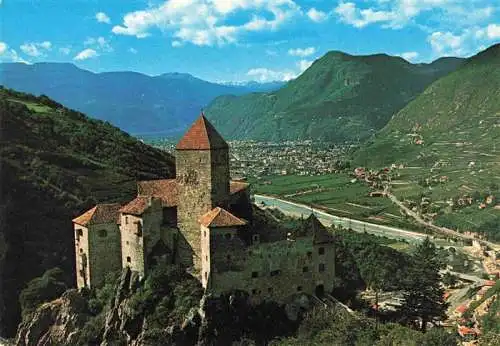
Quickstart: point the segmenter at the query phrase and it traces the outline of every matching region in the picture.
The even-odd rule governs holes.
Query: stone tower
[[[103,285],[107,273],[121,270],[121,238],[118,224],[119,204],[99,204],[73,220],[75,236],[75,244],[77,283],[78,288],[87,287],[99,287]]]
[[[199,274],[201,266],[201,231],[198,219],[207,212],[218,206],[224,207],[229,197],[229,146],[202,113],[178,143],[176,147],[176,178],[178,185],[178,195],[177,218],[181,236],[178,240],[179,257],[181,262],[187,266],[192,268],[193,274]]]

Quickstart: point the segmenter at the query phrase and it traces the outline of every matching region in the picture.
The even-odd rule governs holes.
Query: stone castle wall
[[[335,252],[333,244],[314,245],[311,238],[300,238],[294,241],[283,241],[254,245],[250,246],[239,252],[235,252],[235,246],[225,247],[217,246],[216,252],[212,251],[212,266],[209,290],[213,293],[218,294],[231,289],[240,289],[248,292],[254,301],[259,301],[267,299],[280,302],[296,293],[302,293],[315,294],[319,286],[323,285],[324,292],[332,292],[335,274],[334,262]],[[324,253],[319,255],[319,248],[323,248]],[[213,243],[217,239],[211,238]],[[320,271],[320,264],[324,265]]]
[[[117,224],[116,222],[89,226],[88,238],[89,242],[89,254],[88,252],[89,267],[93,269],[90,272],[90,287],[99,287],[103,285],[107,274],[121,269],[121,238],[119,228]]]
[[[122,214],[120,228],[122,237],[121,238],[122,268],[129,266],[133,271],[137,271],[142,278],[147,268],[147,257],[156,243],[160,240],[161,230],[163,215],[160,199],[152,199],[152,205],[144,213],[142,217],[128,214]]]
[[[89,254],[88,228],[74,223],[75,247],[76,263],[76,267],[77,287],[82,288],[88,285],[90,276],[90,270],[88,258]]]

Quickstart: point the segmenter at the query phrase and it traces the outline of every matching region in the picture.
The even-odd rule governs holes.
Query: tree
[[[438,271],[444,267],[444,263],[439,260],[437,250],[434,244],[427,237],[422,243],[418,245],[412,257],[413,263],[409,270],[405,283],[404,303],[402,307],[402,314],[404,319],[412,324],[418,321],[421,325],[420,329],[425,332],[428,321],[435,324],[439,321],[443,320],[446,316],[447,303],[444,302],[444,290],[441,286],[441,276]]]
[[[442,280],[443,284],[448,287],[454,287],[458,282],[458,276],[455,275],[448,272],[447,272],[443,275]]]
[[[27,284],[26,288],[22,290],[19,299],[21,307],[23,319],[27,318],[28,314],[35,310],[39,305],[57,298],[67,289],[67,287],[64,281],[64,272],[58,267],[48,270],[40,277],[33,279]]]

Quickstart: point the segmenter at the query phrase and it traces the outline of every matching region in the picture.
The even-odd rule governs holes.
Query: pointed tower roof
[[[200,224],[208,228],[225,227],[242,226],[246,224],[246,221],[235,216],[229,212],[222,208],[216,207],[202,216],[199,220]]]
[[[202,150],[223,149],[228,148],[228,145],[214,127],[206,118],[202,112],[198,118],[178,143],[175,150]]]
[[[306,236],[313,236],[313,243],[328,243],[334,241],[334,236],[328,230],[318,219],[314,213],[311,213],[307,219],[303,220],[301,228],[298,232],[297,236],[301,237]]]

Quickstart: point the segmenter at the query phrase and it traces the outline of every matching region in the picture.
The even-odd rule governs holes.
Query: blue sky
[[[442,56],[469,56],[500,41],[500,0],[238,0],[104,0],[0,0],[0,62],[14,61],[32,63],[45,61],[74,63],[78,66],[95,72],[129,70],[154,75],[169,72],[186,72],[210,81],[285,80],[296,77],[315,60],[330,50],[338,50],[353,54],[385,53],[402,56],[411,62],[428,62]]]

